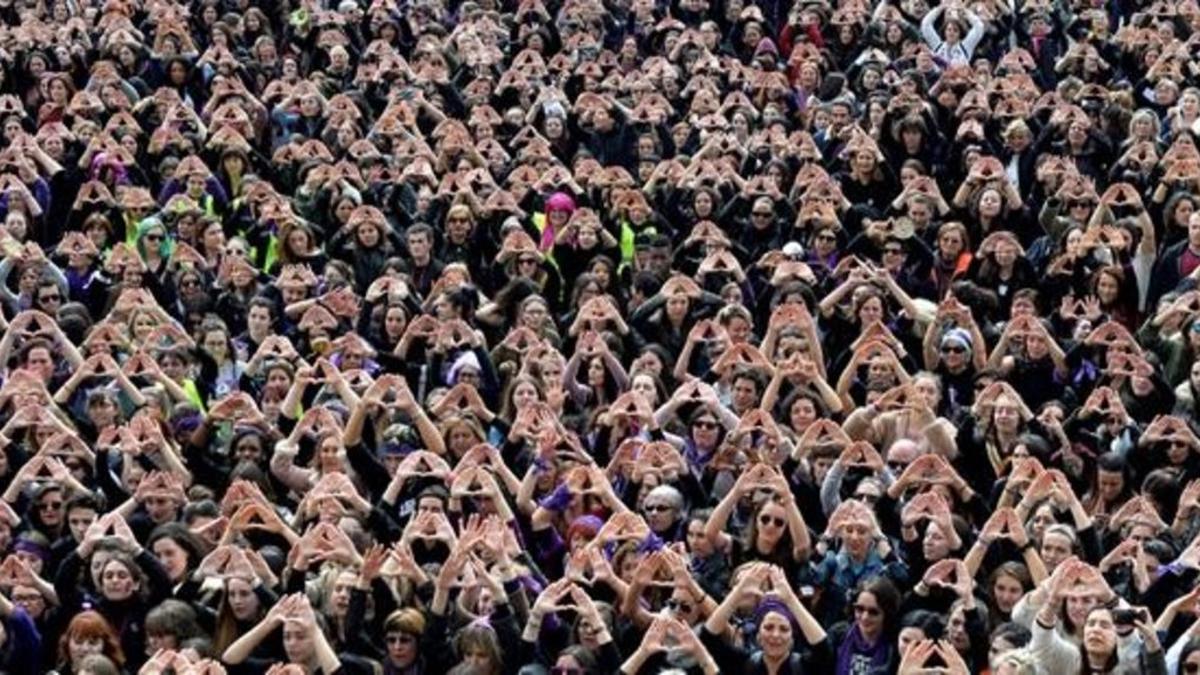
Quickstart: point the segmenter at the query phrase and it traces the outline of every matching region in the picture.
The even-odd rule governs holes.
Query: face
[[[930,523],[926,530],[925,535],[922,542],[923,552],[927,560],[932,561],[940,560],[948,556],[950,551],[950,544],[946,534],[942,531],[941,526],[935,523]]]
[[[1107,609],[1101,608],[1090,612],[1084,622],[1083,643],[1085,649],[1090,652],[1108,654],[1115,650],[1117,642],[1117,636],[1111,612]],[[1068,611],[1070,611],[1070,597],[1068,603]]]
[[[1052,532],[1044,534],[1041,552],[1042,557],[1047,566],[1048,570],[1052,570],[1060,563],[1072,554],[1072,545],[1070,540],[1065,536],[1056,532]]]
[[[50,351],[41,347],[30,350],[26,364],[26,369],[32,370],[44,381],[49,381],[54,373],[54,363]]]
[[[1020,582],[1014,577],[1002,574],[996,578],[992,590],[993,599],[1000,610],[1006,613],[1011,613],[1012,609],[1024,594],[1024,590]]]
[[[104,640],[98,637],[79,637],[71,636],[68,641],[68,653],[73,663],[78,663],[84,658],[91,655],[98,655],[103,653],[104,647]]]
[[[253,587],[248,581],[238,578],[229,578],[226,582],[226,593],[225,597],[232,613],[237,620],[245,622],[252,621],[258,614],[260,605],[258,597],[255,593]]]
[[[788,654],[791,650],[794,641],[790,622],[782,615],[775,612],[769,612],[764,618],[759,628],[758,635],[758,642],[765,655],[771,658],[779,658]]]
[[[111,601],[123,601],[129,599],[138,590],[139,585],[132,572],[122,561],[113,559],[107,562],[101,570],[101,589],[105,598]]]
[[[735,411],[745,411],[755,407],[758,397],[758,388],[754,381],[748,378],[739,378],[734,381],[732,396],[732,401]]]
[[[357,580],[357,575],[347,571],[339,575],[336,579],[330,597],[330,607],[332,615],[339,618],[345,617],[348,612],[351,594]]]
[[[815,404],[810,400],[806,398],[798,398],[793,403],[789,411],[789,419],[793,429],[797,433],[801,433],[810,426],[816,420],[817,414],[817,410]]]
[[[388,658],[397,669],[402,670],[412,665],[417,656],[417,640],[416,636],[399,631],[389,631],[385,637]]]
[[[261,306],[252,306],[247,315],[247,324],[251,333],[256,335],[263,336],[269,333],[271,325],[271,314],[269,309]]]
[[[203,338],[202,343],[203,348],[219,363],[223,362],[229,354],[228,347],[228,340],[226,334],[222,331],[216,330],[206,332]]]
[[[880,634],[883,628],[883,613],[874,594],[869,592],[859,593],[853,606],[855,621],[861,632],[866,636],[873,637]]]
[[[177,583],[181,582],[187,573],[189,560],[187,552],[177,543],[173,539],[163,538],[155,542],[152,548],[156,557],[163,566],[172,582]]]
[[[82,541],[87,528],[97,520],[97,513],[94,509],[86,508],[73,508],[67,512],[67,522],[72,536],[78,541]]]
[[[786,513],[782,506],[772,501],[768,501],[763,504],[756,519],[756,525],[759,539],[761,543],[772,546],[780,540],[787,531],[787,518]]]
[[[292,622],[288,622],[284,624],[283,637],[284,649],[289,662],[299,664],[305,663],[312,657],[314,650],[313,643],[307,629]]]
[[[514,406],[517,410],[523,409],[537,402],[538,398],[538,394],[534,384],[527,382],[522,382],[514,388],[512,397]]]
[[[63,493],[59,490],[48,490],[39,497],[35,505],[41,520],[46,526],[55,527],[62,523],[63,516],[64,498]]]
[[[702,415],[693,422],[692,427],[692,436],[695,443],[698,447],[706,449],[715,448],[719,438],[719,422],[714,416],[708,415]]]
[[[655,532],[661,534],[666,533],[674,523],[678,515],[677,510],[666,496],[660,495],[655,495],[646,498],[642,506],[649,527]]]
[[[862,303],[858,313],[858,317],[862,326],[868,326],[875,322],[883,319],[884,315],[884,310],[882,301],[877,297],[871,297]]]

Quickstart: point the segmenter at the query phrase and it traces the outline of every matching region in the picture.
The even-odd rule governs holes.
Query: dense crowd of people
[[[1195,1],[725,0],[372,0],[0,0],[0,672],[65,674],[474,675],[742,674],[931,675],[1200,674],[1200,6]]]

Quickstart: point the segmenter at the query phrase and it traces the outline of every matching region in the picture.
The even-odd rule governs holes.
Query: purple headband
[[[13,546],[14,552],[25,552],[36,556],[44,562],[49,556],[49,552],[47,548],[32,541],[25,539],[18,539]]]
[[[762,599],[756,608],[753,615],[752,622],[756,628],[761,625],[767,614],[772,613],[776,613],[781,615],[787,620],[791,627],[793,635],[796,636],[800,635],[798,622],[789,608],[777,597],[767,596]]]

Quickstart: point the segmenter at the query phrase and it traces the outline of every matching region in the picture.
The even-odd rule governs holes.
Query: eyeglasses
[[[60,501],[56,501],[54,502],[46,502],[38,504],[37,507],[40,511],[48,511],[62,509],[64,502]]]
[[[675,612],[684,613],[690,613],[694,607],[692,604],[681,600],[671,599],[666,600],[666,607]]]
[[[666,512],[670,511],[672,507],[668,505],[664,504],[647,504],[643,506],[643,510],[647,512],[653,513],[660,512]]]
[[[704,420],[700,420],[693,423],[693,426],[698,429],[713,430],[719,428],[716,422]]]
[[[886,462],[886,466],[894,473],[902,473],[906,469],[908,464],[905,462],[893,460]]]
[[[61,294],[57,294],[45,295],[40,298],[41,302],[61,302],[63,298]]]
[[[201,283],[197,280],[190,279],[180,280],[180,287],[184,288],[191,287],[199,287]]]
[[[766,218],[772,215],[770,212],[758,211],[753,211],[751,215],[755,217]]]
[[[152,234],[146,234],[144,238],[148,241],[161,241],[164,239],[164,235],[151,233]]]
[[[965,348],[955,345],[949,345],[941,348],[941,353],[954,353],[959,354],[965,352]]]
[[[853,606],[853,610],[856,615],[878,616],[882,613],[879,608],[856,604]]]
[[[526,265],[534,265],[539,261],[535,258],[519,258],[519,264]]]
[[[760,515],[758,521],[760,525],[764,526],[773,524],[777,527],[783,527],[787,522],[782,518],[765,515]]]
[[[405,634],[398,635],[390,635],[385,638],[385,642],[390,645],[393,644],[411,644],[415,642],[415,637]]]

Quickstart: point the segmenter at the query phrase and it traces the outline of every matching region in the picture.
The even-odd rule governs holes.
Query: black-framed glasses
[[[941,353],[951,353],[960,354],[965,352],[965,348],[961,346],[955,345],[949,345],[941,347]]]
[[[56,293],[47,295],[40,296],[40,301],[44,303],[49,302],[61,302],[63,299],[63,295]]]
[[[144,238],[148,241],[157,241],[161,242],[164,238],[164,235],[155,233],[149,233],[151,234],[146,234]]]
[[[907,467],[908,464],[905,462],[893,460],[885,463],[887,467],[894,473],[898,474],[903,472]]]
[[[37,504],[40,511],[49,511],[58,510],[62,508],[65,502],[59,501],[55,501],[53,502],[45,502]]]
[[[695,422],[694,421],[693,426],[698,429],[710,430],[714,430],[718,428],[718,424],[716,422],[704,420],[699,420]]]
[[[767,218],[773,215],[769,212],[761,211],[754,211],[751,216],[763,218]]]
[[[786,525],[786,520],[782,518],[766,515],[759,515],[758,521],[760,525],[765,526],[773,523],[776,527],[782,527]]]

